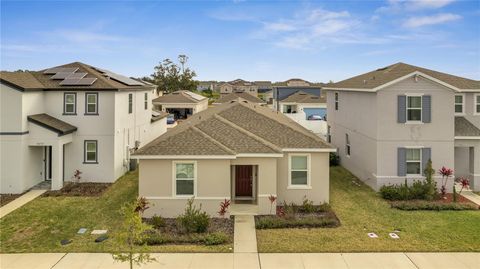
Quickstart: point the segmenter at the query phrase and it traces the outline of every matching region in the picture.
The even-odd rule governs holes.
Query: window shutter
[[[398,176],[402,176],[400,177],[406,176],[406,149],[404,148],[398,148],[398,155],[397,162]]]
[[[425,123],[430,123],[431,121],[431,96],[429,95],[424,95],[422,98],[422,122]]]
[[[428,160],[431,159],[431,148],[422,148],[422,169],[424,170],[426,167]],[[423,170],[422,173],[423,174],[424,174]]]
[[[400,123],[406,123],[406,96],[404,95],[399,95],[398,98],[398,103],[397,122]]]

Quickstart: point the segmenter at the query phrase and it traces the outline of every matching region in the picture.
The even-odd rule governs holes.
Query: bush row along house
[[[13,72],[0,72],[1,105],[0,109],[1,185],[0,193],[20,193],[45,180],[51,182],[51,188],[55,190],[60,189],[66,181],[72,180],[75,169],[81,171],[82,181],[97,182],[113,182],[129,169],[130,153],[146,144],[166,131],[166,113],[152,112],[152,99],[156,95],[154,86],[148,83],[123,76],[110,71],[78,62],[72,63],[39,71]]]

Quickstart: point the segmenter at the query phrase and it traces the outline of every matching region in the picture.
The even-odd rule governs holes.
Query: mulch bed
[[[1,194],[0,197],[0,207],[5,205],[14,200],[22,195],[23,195],[23,193],[21,194]]]
[[[293,215],[291,214],[280,215],[279,212],[284,212],[283,206],[277,206],[277,215],[259,215],[255,216],[256,223],[257,223],[263,220],[275,220],[283,222],[282,226],[286,227],[272,227],[275,228],[333,228],[338,227],[341,225],[340,221],[334,212],[331,208],[326,209],[322,209],[318,206],[314,206],[317,208],[317,211],[310,213],[302,212],[301,207],[297,207],[296,211]],[[312,222],[307,220],[315,220],[319,222]],[[262,229],[270,229],[268,228],[259,228]],[[259,229],[258,225],[256,229]],[[322,221],[327,221],[323,223]]]
[[[452,203],[453,201],[453,194],[451,193],[447,193],[445,199],[443,198],[439,198],[438,200],[434,200],[437,202],[446,203]],[[457,203],[472,203],[471,201],[464,197],[459,194],[457,194]]]
[[[67,183],[61,190],[53,191],[47,191],[41,196],[46,197],[69,196],[81,196],[94,197],[102,195],[113,183],[93,183],[87,182],[85,183]]]
[[[207,228],[207,233],[216,232],[224,232],[225,234],[233,236],[234,232],[234,223],[233,218],[211,218],[208,229]],[[182,231],[178,229],[177,222],[175,218],[164,218],[165,222],[165,227],[159,228],[160,232],[166,233],[175,237],[185,235]]]

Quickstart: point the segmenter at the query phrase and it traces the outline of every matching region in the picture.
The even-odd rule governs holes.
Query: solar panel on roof
[[[76,78],[80,79],[85,77],[88,74],[86,73],[72,73],[66,78]]]
[[[74,73],[68,72],[59,72],[57,73],[50,78],[53,79],[64,79],[68,77]]]
[[[110,77],[110,78],[127,85],[130,86],[144,86],[144,84],[140,82],[122,75],[114,73],[108,70],[99,68],[94,68],[104,74],[105,76]]]
[[[78,78],[68,78],[64,79],[64,80],[60,82],[60,85],[64,86],[77,85],[76,83],[81,79]]]
[[[91,85],[98,79],[96,78],[81,78],[77,83],[76,85]]]
[[[44,71],[44,74],[48,74],[65,73],[73,73],[75,72],[80,68],[76,67],[54,67],[56,68],[51,68]]]

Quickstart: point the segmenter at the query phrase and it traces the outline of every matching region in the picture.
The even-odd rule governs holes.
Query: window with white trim
[[[475,114],[480,114],[480,94],[476,94],[475,97]]]
[[[304,187],[309,186],[309,155],[300,155],[294,154],[296,155],[290,155],[290,172],[289,170],[290,180],[289,185],[295,187]]]
[[[129,93],[128,98],[128,113],[131,114],[133,110],[133,94],[131,93]]]
[[[339,93],[337,92],[334,93],[335,103],[335,110],[338,110],[339,108]]]
[[[73,115],[76,114],[76,93],[65,93],[64,96],[64,114],[69,114]]]
[[[295,105],[283,105],[283,113],[288,114],[298,113],[297,112],[297,106]]]
[[[98,94],[96,93],[86,93],[86,109],[85,113],[88,114],[98,114]]]
[[[460,95],[455,95],[455,114],[463,114],[464,112],[464,104],[465,100],[464,99],[464,95]]]
[[[406,151],[406,157],[407,175],[420,175],[421,173],[421,149],[419,148],[407,148]]]
[[[195,193],[195,177],[196,179],[195,170],[195,162],[175,162],[175,194],[178,196],[193,196]]]
[[[414,122],[418,122],[422,121],[422,96],[407,96],[407,105],[406,109],[407,117],[407,121]]]
[[[97,141],[95,140],[85,140],[84,149],[84,162],[87,163],[97,163],[98,160],[97,159],[98,152],[97,147]]]
[[[144,109],[147,110],[148,108],[148,93],[144,93]]]
[[[348,134],[345,134],[345,146],[346,156],[348,156],[349,157],[351,153],[351,147],[350,143],[349,136]]]

